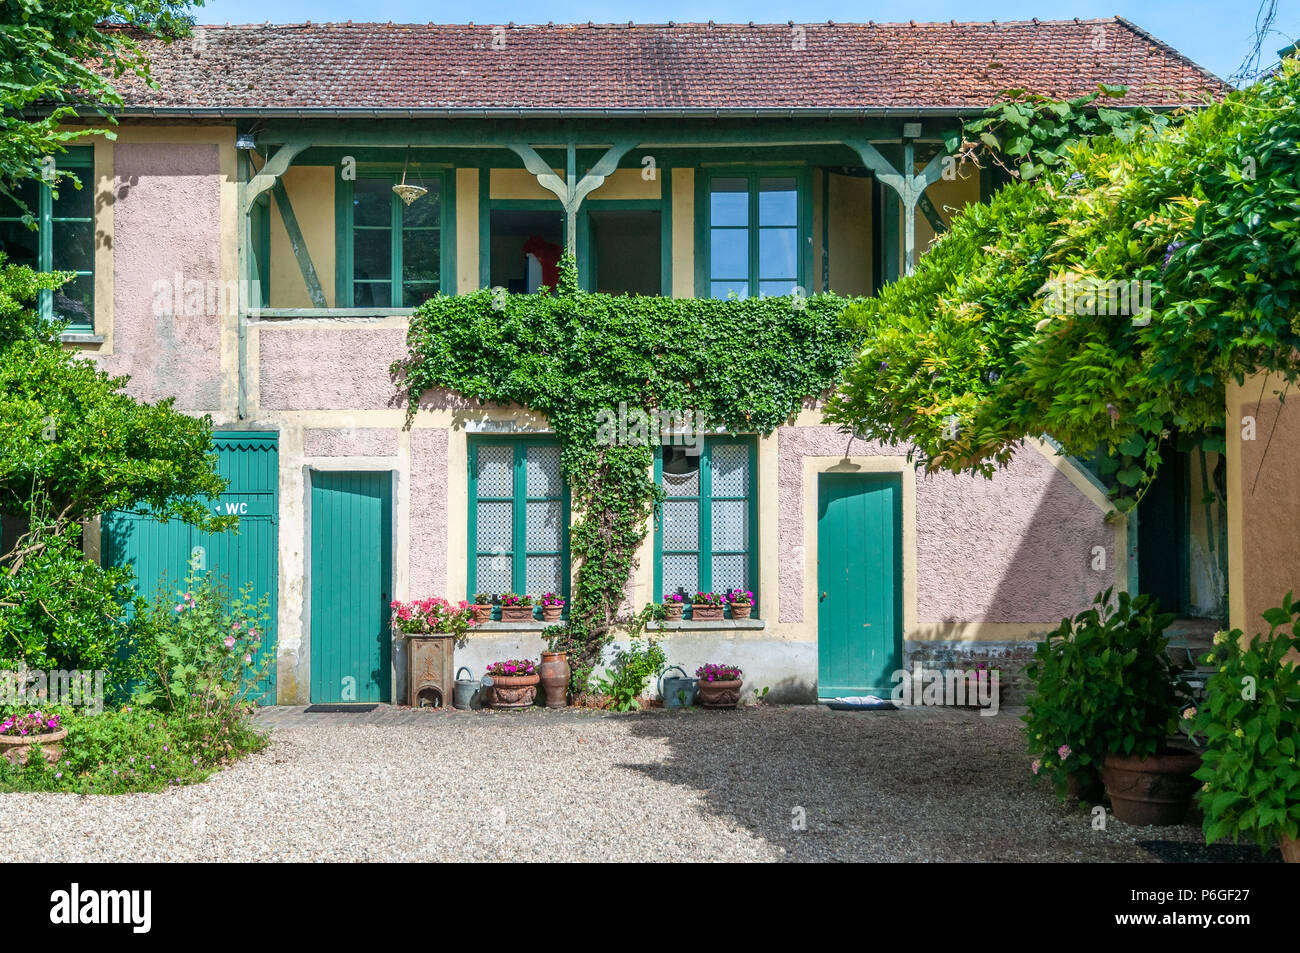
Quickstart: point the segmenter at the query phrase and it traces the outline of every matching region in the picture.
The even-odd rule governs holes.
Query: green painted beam
[[[947,225],[943,220],[940,214],[928,196],[922,194],[918,200],[918,207],[937,236],[947,231]]]
[[[291,203],[281,180],[277,180],[271,190],[273,195],[311,301],[315,308],[327,308],[327,301]]]

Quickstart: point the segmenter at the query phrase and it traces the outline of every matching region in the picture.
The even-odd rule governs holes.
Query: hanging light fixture
[[[418,185],[407,185],[406,180],[407,167],[409,163],[409,147],[404,165],[402,182],[391,188],[408,207],[419,198],[427,193],[427,189]]]

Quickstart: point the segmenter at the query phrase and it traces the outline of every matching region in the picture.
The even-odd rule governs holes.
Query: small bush
[[[610,696],[613,710],[620,711],[636,710],[640,707],[639,698],[646,692],[650,679],[662,671],[667,659],[660,645],[652,639],[643,642],[640,638],[632,638],[627,648],[616,651],[612,664],[597,681],[597,690],[602,694]]]

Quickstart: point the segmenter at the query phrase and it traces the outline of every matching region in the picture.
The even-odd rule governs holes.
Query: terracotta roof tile
[[[456,25],[330,24],[209,26],[196,28],[194,38],[153,51],[156,91],[137,83],[122,86],[129,106],[247,109],[846,109],[983,107],[1004,88],[1023,87],[1060,98],[1090,92],[1103,82],[1131,86],[1125,104],[1171,105],[1227,91],[1220,80],[1121,17],[1101,20],[880,24]]]

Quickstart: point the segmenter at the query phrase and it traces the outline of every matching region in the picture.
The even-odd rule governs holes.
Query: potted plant
[[[67,736],[67,729],[62,726],[62,717],[57,714],[36,710],[31,712],[4,716],[0,723],[0,755],[15,765],[26,764],[33,745],[40,745],[39,750],[47,762],[52,763],[58,760],[61,750],[60,742]]]
[[[491,680],[491,704],[493,708],[504,709],[526,708],[534,704],[540,677],[533,662],[527,659],[510,659],[492,663],[486,670],[485,676]]]
[[[1300,672],[1295,661],[1300,650],[1300,609],[1289,592],[1281,605],[1262,614],[1271,627],[1267,635],[1255,634],[1247,644],[1241,630],[1217,633],[1206,662],[1214,666],[1199,713],[1192,709],[1194,730],[1205,735],[1206,749],[1196,778],[1203,783],[1196,796],[1204,816],[1203,828],[1208,844],[1224,838],[1250,837],[1266,850],[1277,842],[1287,863],[1300,863],[1300,766],[1297,761],[1300,732]]]
[[[542,610],[542,621],[552,622],[559,621],[566,601],[560,596],[552,592],[548,592],[539,599]]]
[[[501,622],[519,622],[530,621],[534,618],[533,607],[534,603],[531,596],[507,592],[501,596]]]
[[[722,595],[711,592],[697,592],[692,598],[692,621],[716,621],[722,619],[724,604],[724,599]]]
[[[1090,800],[1095,798],[1095,781],[1099,773],[1117,819],[1136,825],[1179,824],[1185,815],[1196,785],[1191,776],[1201,762],[1197,753],[1168,743],[1176,732],[1185,692],[1178,681],[1179,667],[1169,658],[1164,630],[1175,617],[1158,613],[1151,598],[1120,592],[1113,607],[1110,588],[1095,598],[1094,607],[1064,621],[1057,631],[1040,645],[1026,671],[1035,684],[1025,717],[1036,775],[1051,777],[1060,796],[1071,793]]]
[[[469,629],[477,624],[472,605],[465,601],[454,604],[440,597],[429,598],[407,602],[395,601],[391,602],[393,628],[404,635],[451,634],[455,636],[456,645],[463,648],[467,641]]]
[[[493,609],[493,595],[486,593],[475,593],[472,606],[474,621],[480,623],[490,621]]]
[[[698,692],[698,703],[704,708],[735,708],[739,702],[743,671],[737,667],[725,664],[709,663],[697,668],[696,673]]]
[[[683,614],[685,599],[684,595],[678,592],[664,594],[662,606],[664,610],[664,617],[663,621],[681,621]]]
[[[753,595],[752,591],[737,589],[729,589],[726,596],[726,600],[730,608],[732,619],[747,619],[750,615],[753,603]]]

